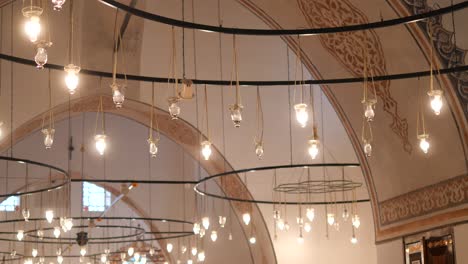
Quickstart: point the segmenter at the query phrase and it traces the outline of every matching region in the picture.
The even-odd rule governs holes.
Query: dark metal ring
[[[349,180],[311,180],[295,183],[288,183],[280,184],[273,190],[277,192],[282,192],[290,194],[319,194],[328,193],[343,192],[352,191],[362,186],[362,183],[356,182]]]
[[[328,202],[324,201],[320,202],[310,202],[304,201],[298,202],[276,201],[266,200],[246,199],[220,195],[203,191],[200,187],[202,184],[208,181],[239,174],[249,172],[283,169],[293,168],[297,168],[301,167],[306,168],[312,167],[319,168],[328,168],[332,167],[343,168],[347,168],[360,167],[360,163],[322,163],[318,164],[296,164],[284,165],[261,167],[243,169],[225,172],[209,176],[201,179],[194,187],[194,191],[199,194],[203,196],[207,196],[224,200],[239,202],[249,203],[264,204],[276,204],[299,205],[299,204],[306,205],[315,205],[338,204],[342,204],[355,202],[360,203],[365,202],[369,202],[369,199],[351,200],[347,200]]]
[[[115,8],[123,10],[128,13],[149,20],[173,26],[199,30],[207,32],[215,32],[227,34],[242,35],[269,36],[300,35],[316,35],[336,33],[357,31],[360,30],[368,30],[393,26],[417,22],[426,19],[458,11],[468,7],[468,1],[463,2],[446,7],[419,14],[404,17],[363,24],[359,24],[336,27],[317,28],[305,29],[257,29],[233,28],[218,26],[214,26],[196,23],[179,20],[166,17],[147,12],[124,4],[114,0],[98,0],[104,3]]]
[[[140,227],[134,226],[111,225],[96,225],[95,229],[96,228],[106,228],[112,229],[110,228],[130,229],[136,231],[135,233],[131,234],[118,236],[100,237],[88,237],[88,241],[97,240],[110,240],[137,237],[146,233],[145,229]],[[43,236],[43,239],[50,240],[64,240],[75,241],[77,237],[63,237],[57,238],[53,237]],[[36,234],[39,229],[35,229],[33,230],[29,230],[23,233],[32,238],[39,239],[39,236]],[[74,226],[73,229],[89,228],[89,225],[81,225],[79,226]],[[45,228],[40,230],[46,231],[54,230],[54,228]]]
[[[19,192],[4,194],[0,194],[0,198],[2,198],[14,196],[23,196],[35,194],[45,192],[47,192],[59,189],[63,187],[67,184],[70,183],[70,178],[68,174],[65,170],[62,169],[52,165],[39,162],[30,160],[11,157],[4,156],[0,156],[0,160],[10,161],[28,165],[33,165],[49,169],[59,173],[63,175],[65,179],[64,183],[54,185],[48,188],[43,188],[36,190],[31,191]]]

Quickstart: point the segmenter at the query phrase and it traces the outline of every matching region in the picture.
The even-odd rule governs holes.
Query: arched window
[[[83,182],[83,196],[82,194],[83,202],[83,211],[96,212],[102,212],[106,210],[106,208],[110,206],[111,202],[111,193],[107,191],[103,188],[91,183],[87,182]]]
[[[0,211],[7,212],[11,212],[15,211],[18,206],[19,208],[20,202],[20,198],[17,196],[11,196],[1,202],[0,205]]]

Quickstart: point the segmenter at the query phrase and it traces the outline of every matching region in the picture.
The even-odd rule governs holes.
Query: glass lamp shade
[[[25,260],[24,263],[25,264],[33,264],[33,260],[29,258]]]
[[[236,128],[240,127],[240,125],[242,121],[242,114],[243,106],[239,104],[233,104],[235,105],[231,105],[229,108],[231,115],[231,119],[233,123]]]
[[[360,219],[358,215],[354,215],[352,218],[352,224],[356,229],[360,227],[361,221],[360,223]]]
[[[30,210],[28,209],[23,209],[22,211],[22,215],[25,221],[28,222],[30,217]]]
[[[55,237],[55,238],[59,238],[61,234],[61,232],[60,227],[54,227],[54,229],[53,233]]]
[[[203,217],[202,220],[202,224],[205,230],[208,230],[210,225],[210,221],[209,217]]]
[[[315,216],[315,209],[313,208],[307,208],[306,211],[306,215],[307,219],[311,222],[314,220]]]
[[[206,252],[202,251],[198,253],[198,261],[201,262],[205,261],[206,255],[205,257],[205,253]]]
[[[203,238],[204,237],[206,233],[206,229],[205,228],[201,228],[199,234],[200,238]]]
[[[194,234],[198,235],[200,232],[201,228],[200,223],[196,222],[193,224],[193,230]]]
[[[192,247],[191,250],[191,254],[194,256],[196,256],[198,251],[197,252],[197,248],[196,247]]]
[[[68,231],[72,230],[73,226],[73,220],[70,218],[66,218],[68,219],[65,219],[64,225],[66,230]]]
[[[95,145],[96,149],[100,155],[104,155],[105,151],[107,147],[106,138],[108,137],[104,134],[97,134],[99,135],[95,135],[94,140],[95,138]]]
[[[152,257],[155,253],[155,250],[152,246],[149,250],[150,257],[151,255]]]
[[[221,228],[224,228],[227,220],[228,219],[224,216],[219,216],[219,224]]]
[[[113,101],[116,108],[122,108],[125,98],[124,86],[116,83],[112,83],[110,86],[112,90],[113,97]]]
[[[334,225],[335,221],[335,215],[332,213],[328,213],[327,216],[327,222],[330,226]]]
[[[80,248],[80,254],[81,256],[85,256],[87,252],[86,247],[85,248],[84,246]]]
[[[319,153],[319,141],[315,139],[312,139],[308,141],[309,149],[308,147],[308,152],[310,156],[312,159],[316,159],[316,158]]]
[[[132,257],[134,253],[134,248],[133,247],[129,247],[127,251],[128,256]]]
[[[46,219],[49,224],[52,223],[52,222],[54,218],[54,214],[53,210],[47,210],[45,213],[45,215]]]
[[[300,234],[297,239],[298,244],[303,244],[304,242],[304,238],[302,234]]]
[[[72,95],[75,93],[79,83],[79,78],[78,73],[79,73],[81,69],[80,67],[73,64],[69,64],[64,67],[64,71],[66,72],[65,83],[70,94]]]
[[[309,117],[308,113],[307,104],[301,103],[299,104],[295,104],[294,107],[295,112],[297,121],[301,127],[306,127]]]
[[[281,219],[281,214],[279,210],[274,210],[273,213],[273,217],[276,221],[277,220]]]
[[[101,255],[100,259],[101,263],[106,263],[107,261],[107,255],[105,254],[101,254]]]
[[[47,63],[48,59],[47,49],[44,47],[38,47],[37,50],[37,52],[34,58],[34,59],[36,63],[36,68],[41,69],[43,69],[45,64]]]
[[[229,241],[232,241],[233,240],[233,236],[232,233],[229,233],[228,238]]]
[[[126,253],[125,252],[121,252],[123,253],[120,253],[120,258],[122,262],[125,261],[126,257]]]
[[[201,142],[201,152],[205,160],[209,160],[210,157],[212,153],[211,144],[211,142],[207,140]]]
[[[210,237],[213,242],[216,242],[218,238],[218,236],[217,231],[214,230],[211,232],[211,236]]]
[[[256,237],[253,236],[249,238],[250,245],[251,244],[255,244],[256,242]]]
[[[139,262],[141,256],[140,253],[136,252],[136,254],[135,252],[133,257],[135,261],[135,262]]]
[[[143,257],[142,255],[140,259],[140,264],[146,264],[147,262],[147,257],[144,253]]]
[[[429,136],[428,134],[420,134],[422,135],[418,135],[419,142],[419,146],[421,150],[422,150],[424,154],[427,154],[430,147],[430,144],[428,140]]]
[[[351,243],[353,244],[357,244],[358,241],[355,235],[354,234],[350,240]]]
[[[192,99],[194,96],[193,85],[193,81],[188,79],[183,79],[182,82],[182,89],[178,94],[180,98],[187,100]]]
[[[348,220],[350,215],[348,210],[346,209],[348,208],[344,208],[343,210],[342,217],[344,221],[347,221]]]
[[[364,152],[367,157],[371,157],[372,153],[372,147],[371,143],[366,141],[365,143],[364,141],[364,145],[363,148]]]
[[[375,114],[374,107],[376,102],[374,101],[376,100],[370,100],[363,102],[365,110],[364,111],[364,115],[366,119],[368,122],[372,122],[374,120]]]
[[[181,110],[180,106],[178,105],[179,99],[178,97],[171,97],[168,99],[169,109],[168,107],[169,113],[170,115],[172,120],[177,120],[180,114]]]
[[[285,228],[285,223],[283,219],[278,219],[277,222],[277,226],[279,230],[283,231]]]
[[[52,0],[53,8],[56,11],[61,11],[63,7],[63,4],[67,1],[65,0]]]
[[[166,246],[166,249],[168,253],[171,253],[173,249],[173,244],[172,243],[168,243]]]
[[[245,225],[249,225],[249,224],[251,220],[251,218],[250,213],[244,213],[242,216],[243,221]]]
[[[24,237],[24,230],[19,230],[18,229],[17,234],[16,236],[18,241],[22,241]]]
[[[188,261],[187,259],[187,264],[193,264],[193,260],[189,259]]]
[[[263,142],[259,141],[257,142],[255,142],[255,153],[258,158],[258,159],[262,159],[264,154],[264,151]]]
[[[43,240],[44,235],[44,231],[42,229],[38,229],[36,233],[39,239],[39,240]]]
[[[54,141],[55,129],[51,128],[44,128],[46,129],[42,129],[42,131],[44,138],[44,145],[46,149],[50,149],[52,146]]]
[[[25,23],[25,32],[28,37],[30,41],[30,42],[34,43],[38,41],[38,38],[41,32],[41,28],[40,17],[39,15],[34,15],[29,16],[26,22]]]
[[[312,228],[311,224],[308,222],[307,221],[304,225],[304,231],[308,233],[311,232]]]
[[[58,255],[57,257],[57,261],[59,264],[63,263],[63,259],[64,261],[63,256],[59,255]]]
[[[10,255],[13,259],[15,257],[17,253],[16,250],[12,250],[10,254]]]
[[[443,106],[443,102],[442,99],[443,95],[443,91],[439,89],[434,90],[430,91],[429,90],[428,94],[431,98],[430,105],[433,111],[436,115],[439,115]]]
[[[181,245],[181,253],[184,254],[187,252],[187,247],[183,245],[182,247]]]
[[[158,144],[159,140],[150,138],[147,142],[148,142],[149,146],[149,152],[150,154],[153,158],[157,156],[158,150]]]

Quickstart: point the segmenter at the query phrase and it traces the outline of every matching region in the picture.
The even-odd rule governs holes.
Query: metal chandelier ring
[[[127,5],[114,0],[98,0],[105,4],[142,18],[153,21],[172,26],[199,30],[203,32],[214,32],[227,34],[244,35],[267,36],[303,35],[301,36],[327,34],[347,32],[362,30],[369,30],[417,22],[426,19],[458,11],[468,7],[468,1],[463,2],[446,7],[419,14],[404,17],[363,24],[359,24],[336,27],[301,29],[257,29],[237,28],[217,26],[196,23],[174,19],[147,12]]]
[[[116,228],[123,229],[127,229],[135,231],[135,232],[131,234],[118,236],[96,237],[88,237],[88,241],[107,240],[122,239],[136,237],[146,234],[145,229],[140,227],[135,226],[115,225],[96,225],[96,228],[103,229],[111,229]],[[52,226],[48,228],[28,230],[23,233],[27,236],[36,239],[40,239],[36,232],[40,230],[45,231],[55,230]],[[58,239],[62,240],[75,241],[77,237],[61,237]],[[78,226],[74,226],[73,229],[79,229],[88,228],[88,225],[80,225]],[[58,240],[54,237],[45,236],[41,237],[46,240]]]

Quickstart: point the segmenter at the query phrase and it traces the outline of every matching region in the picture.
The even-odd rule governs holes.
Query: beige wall
[[[403,247],[403,243],[401,239],[397,239],[387,242],[381,243],[377,245],[377,263],[380,264],[404,264]]]
[[[461,264],[468,263],[468,253],[467,249],[468,245],[468,224],[461,224],[463,225],[458,225],[454,227],[455,239],[455,246],[456,262],[457,264]]]

